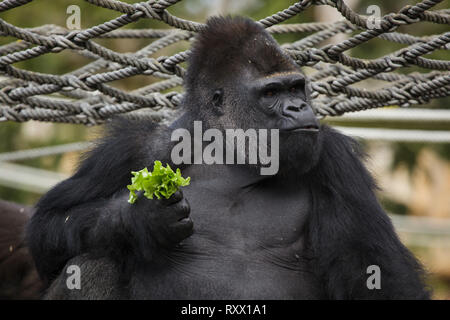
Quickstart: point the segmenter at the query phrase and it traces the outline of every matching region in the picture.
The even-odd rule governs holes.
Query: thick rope
[[[191,41],[204,24],[179,18],[169,13],[168,8],[183,0],[153,0],[132,4],[114,0],[87,0],[90,4],[118,12],[120,16],[87,29],[71,31],[59,26],[49,25],[27,29],[16,26],[0,19],[0,35],[12,37],[21,41],[13,41],[0,47],[0,121],[25,121],[32,120],[97,125],[120,113],[132,118],[147,116],[163,122],[180,103],[183,94],[178,91],[167,91],[182,85],[185,69],[179,65],[191,55],[189,50],[167,57],[152,58],[158,51],[181,41]],[[433,11],[429,10],[443,0],[426,0],[404,7],[396,13],[388,14],[380,18],[379,28],[368,29],[368,17],[357,14],[348,7],[343,0],[301,0],[285,9],[257,22],[273,34],[296,33],[307,32],[312,34],[281,47],[301,66],[309,66],[317,71],[311,75],[313,104],[318,116],[336,116],[349,112],[392,105],[408,106],[427,103],[434,99],[450,96],[450,61],[422,57],[437,50],[450,50],[450,32],[423,37],[397,32],[400,26],[425,22],[450,25],[450,11],[446,9]],[[89,64],[64,75],[47,74],[16,68],[13,64],[49,53],[56,53],[69,50],[92,60]],[[348,51],[376,37],[406,46],[400,50],[375,59],[365,60],[349,56]],[[279,24],[316,5],[327,5],[336,8],[343,16],[343,20],[331,23]],[[157,39],[136,53],[119,53],[105,47],[94,41],[99,38],[116,38]],[[113,87],[107,83],[131,77],[137,75],[150,75],[162,80],[129,92]],[[141,19],[153,19],[166,23],[169,29],[120,29]],[[354,85],[369,78],[386,82],[386,86],[375,90],[366,90]],[[5,0],[0,3],[0,12],[19,7],[33,0]],[[348,33],[354,34],[342,42],[320,47],[320,44],[336,35]],[[432,70],[427,73],[396,73],[401,69],[413,65]]]

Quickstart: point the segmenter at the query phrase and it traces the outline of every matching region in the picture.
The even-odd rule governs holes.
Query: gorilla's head
[[[213,17],[207,21],[206,28],[199,33],[193,48],[185,81],[186,92],[185,105],[196,118],[202,120],[208,128],[227,129],[279,129],[280,143],[280,167],[290,171],[295,168],[296,172],[304,172],[311,168],[317,160],[320,150],[320,126],[310,105],[310,100],[308,80],[295,62],[285,54],[270,34],[265,31],[263,27],[250,19],[239,17]]]

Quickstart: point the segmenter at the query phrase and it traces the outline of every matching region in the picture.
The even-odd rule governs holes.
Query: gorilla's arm
[[[324,126],[323,131],[324,144],[318,166],[311,172],[310,180],[313,187],[314,208],[309,225],[309,243],[316,259],[316,270],[324,281],[325,289],[331,299],[420,299],[429,298],[429,294],[425,289],[423,278],[424,273],[420,265],[398,239],[390,220],[380,205],[375,195],[376,186],[370,174],[362,163],[363,154],[354,140]],[[381,271],[381,290],[368,290],[366,283],[368,276],[367,267],[371,265],[378,265]]]
[[[126,185],[130,183],[130,172],[153,164],[154,159],[165,161],[165,157],[159,146],[160,137],[165,134],[164,129],[151,123],[120,120],[109,126],[107,134],[87,156],[73,176],[59,184],[42,197],[37,206],[37,210],[27,228],[27,240],[39,273],[43,279],[49,280],[56,276],[70,258],[86,252],[101,252],[111,257],[124,257],[130,248],[140,248],[132,241],[143,243],[146,232],[138,232],[143,226],[133,220],[135,217],[122,210],[127,203]],[[132,208],[136,214],[143,210],[139,205]]]

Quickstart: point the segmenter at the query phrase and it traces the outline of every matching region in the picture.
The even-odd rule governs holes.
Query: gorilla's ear
[[[217,89],[216,91],[215,89],[212,99],[212,101],[215,111],[222,115],[223,113],[223,89]]]

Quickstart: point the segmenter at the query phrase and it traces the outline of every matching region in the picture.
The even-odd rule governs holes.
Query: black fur
[[[307,176],[311,182],[314,208],[309,220],[308,231],[309,246],[313,253],[315,270],[318,277],[325,280],[324,285],[330,298],[337,299],[369,298],[374,299],[429,299],[429,292],[424,283],[424,273],[422,267],[401,243],[396,235],[390,220],[381,207],[375,195],[376,186],[370,174],[362,163],[364,155],[356,141],[333,130],[327,128],[323,130],[324,144],[320,159],[316,167]],[[372,290],[368,296],[366,285],[366,269],[367,265],[378,265],[382,271],[381,282],[382,290]]]
[[[150,122],[127,121],[123,119],[118,119],[109,125],[104,138],[99,141],[94,149],[85,155],[85,159],[75,174],[70,178],[60,183],[40,199],[36,206],[38,213],[28,229],[28,243],[36,261],[39,274],[47,283],[57,275],[68,260],[83,251],[85,246],[92,246],[83,242],[86,230],[96,226],[98,217],[85,208],[96,209],[99,214],[102,208],[108,204],[110,198],[115,194],[125,190],[130,181],[130,171],[149,165],[147,161],[149,155],[157,154],[159,159],[163,160],[167,158],[165,147],[157,144],[162,129]],[[121,256],[129,249],[119,241],[114,246],[106,242],[98,244],[100,248],[92,247],[96,251],[106,250],[115,256]],[[71,219],[73,228],[66,231],[66,219]],[[149,136],[151,132],[154,143],[149,143]],[[101,239],[104,235],[96,234],[96,239]],[[54,232],[47,233],[43,230],[50,230]],[[135,235],[144,235],[144,231]]]
[[[192,128],[192,120],[202,120],[210,128],[274,128],[273,117],[280,117],[279,110],[270,115],[264,114],[264,100],[244,89],[270,74],[291,72],[297,76],[301,72],[264,29],[247,18],[210,18],[207,28],[201,32],[194,47],[186,80],[187,95],[183,102],[184,114],[169,127],[138,121],[115,121],[106,136],[86,158],[74,176],[58,185],[44,196],[37,205],[37,212],[28,227],[28,241],[40,275],[49,284],[55,279],[47,298],[252,298],[411,299],[429,298],[421,266],[397,238],[390,221],[375,197],[375,183],[362,163],[362,154],[355,141],[323,125],[317,134],[293,133],[279,136],[282,155],[279,175],[262,182],[249,171],[241,176],[221,167],[216,175],[210,176],[207,166],[184,166],[183,170],[192,174],[192,184],[175,200],[164,202],[140,200],[133,206],[126,204],[126,186],[130,180],[130,172],[153,164],[154,159],[170,164],[170,134],[174,128]],[[269,214],[277,214],[280,210],[266,203],[267,215],[258,216],[258,206],[242,213],[240,208],[252,207],[245,199],[267,200],[262,191],[272,190],[272,197],[278,196],[276,184],[306,200],[289,197],[286,207],[298,208],[299,212],[284,212],[271,222]],[[64,287],[64,265],[75,262],[88,272],[85,291],[67,293]],[[177,221],[177,232],[172,232],[166,221],[171,215],[188,218],[190,205],[191,201],[192,215],[200,214],[205,207],[206,213],[194,222],[193,236],[190,223]],[[381,270],[382,290],[368,290],[366,268],[370,265],[378,265]],[[281,230],[276,238],[299,237],[291,242],[267,241],[267,235],[274,230]],[[245,284],[225,276],[236,266],[243,274]],[[103,264],[107,272],[103,281],[94,281]],[[304,89],[296,101],[310,101]],[[300,220],[294,231],[286,230],[287,224]],[[218,199],[205,197],[205,192],[219,193]],[[245,256],[255,253],[259,266]],[[276,101],[275,106],[281,106],[290,96]],[[222,220],[227,214],[231,214],[228,220]]]
[[[228,84],[231,79],[236,80],[235,75],[242,72],[243,66],[249,73],[265,76],[275,72],[291,71],[295,65],[279,47],[276,41],[259,25],[248,19],[238,17],[234,18],[228,17],[214,17],[208,20],[208,27],[200,32],[193,47],[193,54],[190,59],[185,87],[190,96],[200,87],[211,87],[211,83]]]

